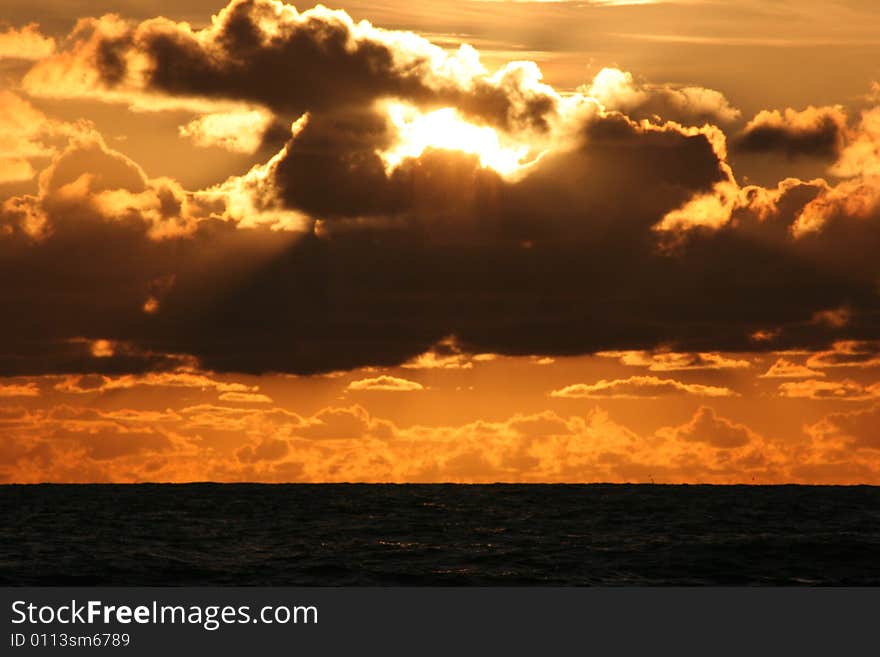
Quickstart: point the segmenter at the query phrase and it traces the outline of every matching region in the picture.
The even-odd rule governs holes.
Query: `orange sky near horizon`
[[[583,482],[880,484],[880,41],[870,28],[880,16],[872,3],[647,2],[347,2],[311,9],[270,0],[93,2],[12,1],[0,24],[0,391],[0,482]]]

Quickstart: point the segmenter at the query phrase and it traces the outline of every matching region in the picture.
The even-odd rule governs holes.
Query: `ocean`
[[[198,484],[176,485],[0,485],[0,585],[273,585],[376,586],[399,585],[525,586],[610,585],[880,585],[880,487],[600,485],[401,485],[345,484],[308,485]]]

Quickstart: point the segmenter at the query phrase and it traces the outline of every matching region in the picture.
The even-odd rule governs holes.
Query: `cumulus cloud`
[[[84,130],[71,137],[67,146],[53,157],[49,166],[39,176],[39,194],[10,197],[0,205],[0,223],[8,234],[23,235],[37,240],[61,229],[63,223],[75,223],[77,218],[86,215],[101,222],[133,225],[142,228],[149,237],[156,239],[185,234],[194,230],[200,214],[208,216],[175,180],[167,178],[149,179],[139,165],[120,153],[108,147],[100,134],[90,130]]]
[[[35,413],[20,409],[0,409],[4,432],[0,445],[0,477],[8,480],[14,474],[17,481],[408,481],[489,482],[493,481],[546,482],[623,482],[632,481],[742,483],[810,480],[807,466],[825,462],[824,481],[878,481],[876,462],[856,451],[840,452],[838,446],[867,431],[864,447],[873,443],[871,417],[830,416],[800,441],[786,444],[764,436],[703,406],[682,423],[639,436],[596,407],[583,415],[566,416],[550,411],[514,415],[497,421],[475,420],[459,424],[400,427],[359,407],[326,407],[306,417],[268,405],[241,407],[202,405],[167,412],[113,411],[61,406]]]
[[[807,181],[791,178],[780,181],[775,189],[753,185],[739,186],[730,169],[728,179],[719,183],[711,193],[694,195],[686,204],[670,213],[658,226],[666,230],[708,227],[715,229],[740,227],[744,224],[763,224],[763,233],[769,233],[772,228],[781,234],[798,238],[800,243],[797,247],[815,255],[818,248],[836,254],[847,247],[856,254],[853,266],[869,267],[867,251],[877,246],[877,219],[880,206],[880,146],[880,107],[874,106],[862,111],[856,124],[848,128],[846,115],[840,106],[822,108],[810,107],[802,111],[761,111],[735,141],[735,146],[743,150],[779,150],[793,154],[820,154],[834,160],[828,173],[842,179],[835,183],[820,179]]]
[[[733,369],[743,369],[751,367],[751,363],[747,360],[728,357],[718,353],[705,352],[695,353],[628,351],[605,351],[595,354],[600,357],[617,358],[620,363],[628,366],[645,367],[652,371],[718,370]]]
[[[700,125],[704,123],[730,123],[739,118],[741,112],[730,104],[727,98],[718,91],[701,87],[652,84],[637,81],[631,73],[614,68],[603,68],[590,83],[578,89],[584,94],[595,99],[608,109],[623,112],[636,119],[646,119],[655,117],[691,125]]]
[[[831,168],[833,174],[843,177],[858,177],[872,178],[880,175],[880,151],[878,151],[878,142],[880,142],[880,105],[876,105],[865,110],[861,113],[859,122],[841,153],[839,158]]]
[[[236,452],[237,458],[244,463],[255,463],[261,461],[279,461],[289,453],[289,444],[286,440],[267,437],[260,440],[258,444],[254,446],[248,445],[243,447]]]
[[[787,107],[783,112],[776,110],[763,110],[750,120],[734,143],[737,148],[743,151],[760,153],[779,152],[789,157],[806,156],[833,159],[839,155],[845,143],[847,117],[845,111],[841,106],[825,107],[810,106],[801,111]]]
[[[458,105],[466,112],[503,127],[545,128],[546,115],[554,110],[558,95],[534,78],[534,65],[515,63],[490,76],[472,48],[466,47],[451,55],[416,34],[378,29],[365,21],[355,23],[347,13],[319,6],[304,12],[274,0],[232,0],[203,30],[193,30],[190,25],[159,18],[133,25],[114,16],[81,20],[70,37],[71,47],[37,64],[23,81],[31,94],[74,97],[92,95],[159,108],[185,104],[196,105],[206,98],[264,104],[280,112],[297,115],[310,111],[362,106],[382,97],[405,97],[421,103]],[[297,84],[279,84],[278,80],[296,80]]]
[[[523,62],[487,72],[471,48],[448,54],[413,34],[383,30],[320,7],[304,13],[270,0],[236,0],[202,30],[161,18],[134,24],[114,16],[81,20],[60,50],[34,65],[23,82],[30,94],[120,100],[159,109],[184,106],[197,114],[183,130],[193,139],[244,149],[254,145],[229,125],[259,115],[293,128],[274,157],[209,189],[189,190],[170,178],[152,177],[90,129],[69,139],[39,176],[39,191],[6,199],[0,211],[0,272],[19,283],[0,292],[0,302],[18,319],[0,331],[12,357],[0,353],[0,372],[8,374],[97,372],[106,374],[157,369],[157,354],[178,354],[214,371],[321,373],[380,365],[463,365],[464,359],[435,348],[446,336],[455,335],[464,354],[555,355],[634,351],[699,354],[646,365],[650,370],[734,366],[709,354],[755,348],[751,335],[770,326],[780,333],[773,346],[820,349],[832,339],[876,331],[877,230],[870,221],[835,220],[796,241],[791,238],[808,205],[831,192],[827,182],[786,180],[773,189],[739,185],[727,163],[725,134],[714,125],[687,126],[684,114],[664,113],[662,122],[599,98],[601,86],[564,97],[542,82],[538,66]],[[457,138],[494,129],[500,149],[530,147],[509,176],[481,152],[445,148],[432,139],[398,150],[426,126],[441,126]],[[859,171],[852,184],[866,184],[868,142],[840,153],[840,172]],[[102,358],[69,341],[78,337],[132,345],[132,352]],[[685,107],[713,106],[720,120],[731,111],[714,94],[685,93]],[[622,75],[618,96],[672,96]],[[850,308],[851,322],[838,328],[810,321],[818,311]],[[396,121],[393,107],[406,107],[405,121]],[[387,154],[404,154],[390,166]],[[858,134],[870,134],[868,118]]]
[[[224,392],[219,395],[219,401],[245,403],[272,403],[272,398],[267,395],[260,393],[231,391],[233,392]]]
[[[778,358],[763,375],[759,375],[763,378],[811,378],[825,376],[824,372],[819,371],[812,369],[808,366],[795,363],[785,358]]]
[[[4,107],[0,119],[0,184],[30,180],[35,176],[34,161],[45,160],[55,154],[68,138],[85,129],[84,125],[75,125],[52,119],[19,95],[8,90],[0,90],[0,106]]]
[[[609,214],[603,210],[605,191],[627,188],[631,165],[647,169],[661,157],[666,166],[657,172],[655,201],[670,206],[682,198],[686,186],[700,186],[717,175],[717,156],[703,132],[683,133],[674,126],[640,126],[618,115],[582,127],[583,150],[560,152],[542,159],[539,168],[518,182],[506,181],[465,154],[430,152],[387,173],[376,150],[389,123],[371,110],[364,115],[310,116],[296,123],[289,143],[269,162],[212,189],[189,192],[169,178],[150,179],[132,160],[108,147],[98,134],[78,136],[41,173],[39,194],[9,198],[2,207],[4,234],[0,246],[15,254],[16,270],[29,272],[15,298],[19,318],[35,317],[65,307],[66,326],[52,326],[73,336],[105,336],[155,352],[164,349],[197,357],[206,368],[309,372],[348,369],[358,365],[400,364],[424,353],[444,335],[457,334],[470,353],[514,352],[548,353],[547,344],[561,344],[537,325],[522,327],[530,336],[519,345],[500,345],[478,333],[489,316],[506,323],[495,311],[505,294],[507,275],[537,258],[547,261],[545,285],[574,285],[568,269],[583,261],[574,245],[601,249],[590,221],[607,222],[608,239],[634,241],[616,248],[651,252],[651,245],[629,239],[618,217],[647,227],[653,212],[635,198]],[[565,294],[552,301],[540,288],[524,289],[526,304],[558,304],[557,331],[588,317],[573,318],[571,300]],[[538,212],[561,182],[583,199],[553,216]],[[110,269],[116,277],[100,316],[85,311],[89,290],[99,289]],[[58,307],[40,304],[38,291],[63,269],[77,274],[56,279]],[[571,172],[604,160],[604,174],[587,186]],[[273,314],[277,334],[225,316],[255,317]],[[314,346],[288,350],[290,332],[281,325],[299,325],[300,338]],[[428,308],[404,289],[415,280],[421,283],[420,295],[433,295],[437,301]],[[87,263],[63,256],[49,268],[50,253],[73,254],[87,250],[93,254]],[[291,314],[278,313],[275,298],[285,288]],[[327,325],[316,332],[300,321],[303,316]],[[484,276],[487,257],[499,265],[495,276]],[[498,301],[488,305],[479,300],[478,287]],[[400,312],[401,299],[424,310]],[[355,318],[385,316],[382,326]],[[329,307],[345,309],[346,316],[326,313]],[[576,218],[592,206],[588,221]],[[112,358],[89,367],[110,367]],[[399,277],[400,267],[408,268],[410,277]],[[16,359],[19,368],[28,369],[27,360]],[[95,249],[97,241],[114,248]],[[83,288],[86,279],[99,287]],[[456,304],[465,312],[448,312]]]
[[[270,129],[279,130],[274,118],[269,112],[257,110],[210,113],[200,116],[179,128],[180,135],[201,147],[209,147],[214,146],[241,153],[255,153],[261,146]]]
[[[833,328],[841,328],[849,324],[852,318],[852,314],[849,309],[845,307],[824,310],[813,313],[812,321],[816,323],[824,324]]]
[[[840,340],[833,343],[830,349],[824,350],[811,354],[807,361],[807,366],[818,369],[848,367],[863,368],[880,367],[880,341],[872,340]]]
[[[50,37],[45,36],[40,32],[39,25],[32,23],[19,28],[9,27],[0,32],[0,59],[42,60],[52,54],[55,49],[55,41]]]
[[[38,385],[34,382],[27,382],[25,383],[0,383],[0,398],[21,397],[35,397],[40,395],[40,391]]]
[[[85,482],[131,481],[133,472],[141,473],[134,480],[147,480],[153,459],[187,454],[187,442],[170,434],[167,428],[167,419],[155,416],[145,421],[135,412],[109,414],[93,409],[61,405],[33,413],[23,412],[6,422],[4,436],[0,444],[0,477],[10,481],[10,469],[15,470],[14,481],[52,481]]]
[[[466,354],[453,336],[442,340],[431,347],[431,349],[402,364],[402,368],[413,369],[442,369],[449,370],[472,369],[475,363],[491,361],[495,358],[494,354]]]
[[[360,367],[398,367],[446,380],[485,373],[478,363],[506,355],[567,367],[558,357],[593,353],[651,373],[689,371],[740,378],[757,359],[742,353],[774,349],[777,359],[761,377],[779,380],[778,396],[813,400],[869,401],[880,398],[867,369],[879,366],[880,118],[875,97],[860,115],[832,106],[759,112],[731,142],[733,150],[830,159],[829,180],[786,178],[768,187],[745,183],[728,160],[726,134],[740,113],[718,90],[648,82],[622,70],[606,69],[573,94],[554,91],[533,62],[513,62],[490,72],[470,46],[449,53],[414,34],[382,29],[321,6],[305,12],[272,0],[235,0],[202,27],[160,18],[135,23],[116,16],[82,19],[58,46],[32,25],[0,34],[0,54],[35,60],[17,92],[0,92],[0,183],[19,190],[36,177],[36,189],[0,201],[0,299],[7,320],[0,324],[0,374],[12,377],[0,384],[0,423],[0,477],[24,480],[497,481],[775,481],[808,479],[826,465],[829,477],[879,481],[876,462],[849,447],[874,445],[871,413],[832,414],[783,445],[703,406],[681,424],[639,435],[598,409],[574,418],[548,411],[445,425],[400,427],[359,405],[297,412],[282,407],[242,373],[345,374]],[[198,148],[224,148],[252,166],[207,189],[190,189],[128,158],[86,122],[71,124],[46,114],[55,104],[28,98],[121,102],[138,111],[179,110],[180,137]],[[655,399],[681,394],[680,404],[739,396],[730,388],[649,375],[572,384],[549,393],[556,398]],[[425,390],[424,384],[372,370],[336,392]],[[135,398],[187,398],[178,409],[97,408]],[[555,378],[556,366],[533,372]]]
[[[820,443],[831,443],[840,442],[858,448],[880,449],[880,406],[874,406],[870,409],[855,411],[829,414],[816,423],[806,427],[807,433]]]
[[[880,398],[880,383],[864,384],[852,380],[834,381],[810,379],[800,382],[792,382],[780,384],[778,392],[781,397],[796,398],[803,398],[817,400],[863,401]]]
[[[848,136],[847,142],[836,161],[830,169],[831,174],[845,179],[834,185],[828,185],[816,197],[803,207],[793,227],[794,234],[803,235],[822,230],[828,231],[828,224],[840,224],[848,218],[862,219],[875,224],[880,213],[880,106],[874,106],[862,112],[858,123]]]
[[[138,375],[109,376],[96,374],[88,375],[73,375],[64,377],[54,387],[58,392],[73,394],[105,393],[110,391],[131,389],[137,387],[160,387],[210,389],[233,396],[228,398],[231,401],[264,401],[264,395],[254,395],[259,386],[252,386],[241,383],[218,380],[205,373],[182,370],[163,372],[150,372]],[[238,398],[238,394],[245,397]]]
[[[705,443],[714,447],[725,449],[741,447],[760,439],[756,434],[747,427],[717,415],[712,407],[701,406],[690,421],[680,426],[672,428],[664,428],[658,431],[659,435],[685,441]]]
[[[362,406],[356,404],[349,407],[330,407],[322,409],[309,418],[305,418],[292,430],[295,436],[311,440],[353,440],[360,441],[368,437],[387,436],[388,423],[375,418]]]
[[[352,391],[378,391],[405,392],[420,391],[425,389],[420,383],[406,379],[387,375],[383,375],[378,377],[369,378],[353,381],[348,384],[347,390]]]
[[[728,388],[723,387],[684,383],[673,379],[663,379],[652,376],[635,376],[624,379],[608,380],[603,379],[593,384],[573,384],[551,392],[551,397],[570,398],[658,398],[669,395],[690,395],[712,397],[729,397],[738,394]]]

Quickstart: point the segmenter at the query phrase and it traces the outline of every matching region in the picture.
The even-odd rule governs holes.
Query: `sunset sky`
[[[544,2],[388,0],[336,2],[328,8],[247,0],[4,0],[0,28],[0,482],[242,481],[880,483],[880,6],[868,0],[820,1]]]

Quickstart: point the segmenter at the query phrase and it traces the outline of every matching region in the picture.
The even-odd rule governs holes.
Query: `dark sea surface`
[[[0,585],[880,585],[880,487],[588,485],[68,485],[0,486]]]

